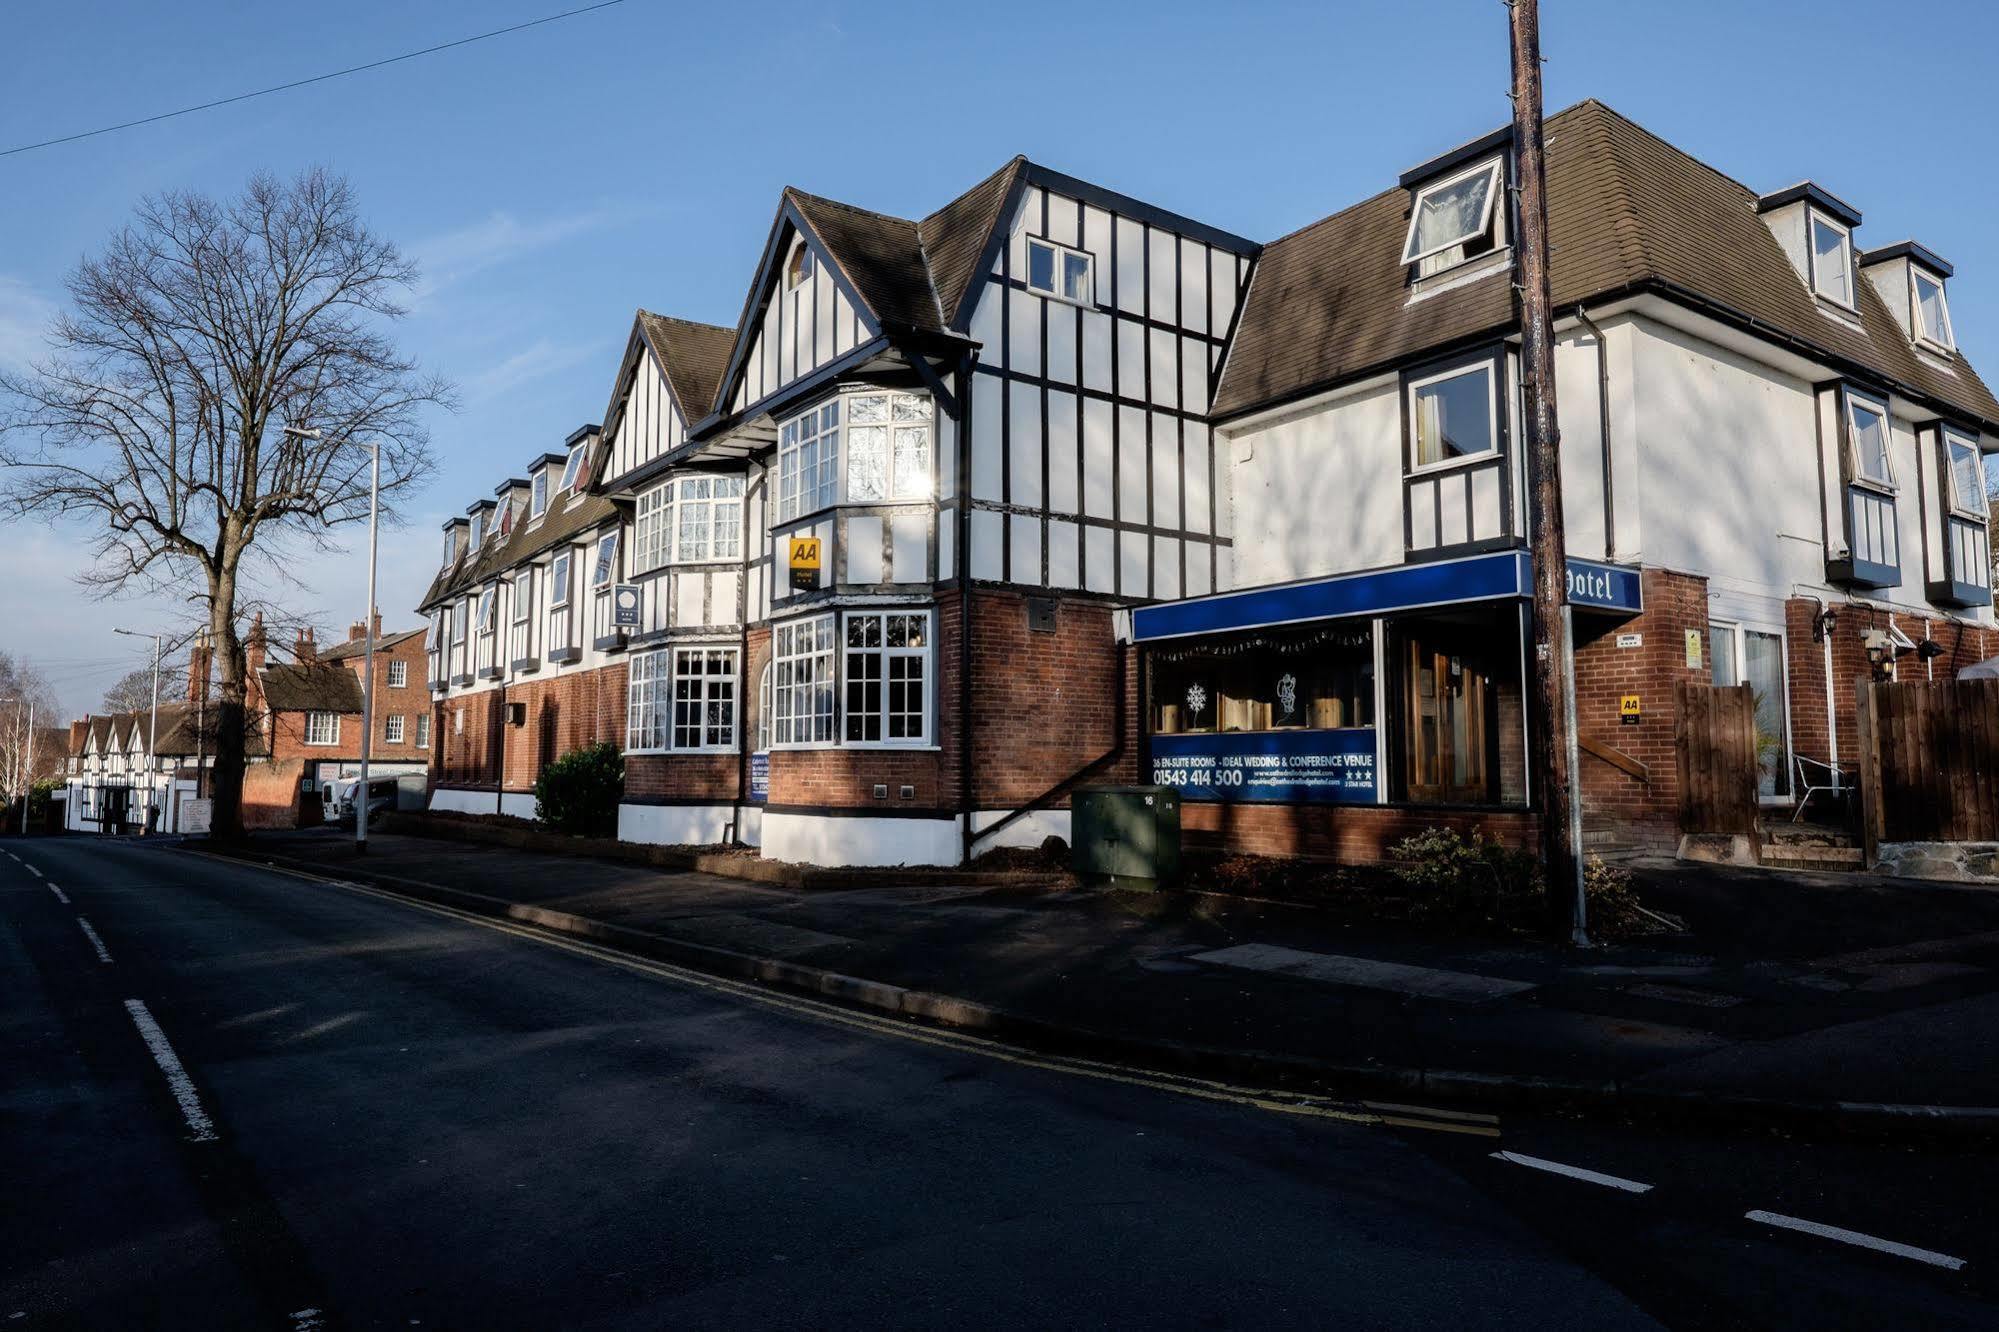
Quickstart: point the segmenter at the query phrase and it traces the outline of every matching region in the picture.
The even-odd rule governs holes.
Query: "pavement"
[[[0,1327],[984,1327],[1991,1327],[1999,1237],[1985,1221],[1999,1160],[1959,1149],[1797,1141],[1412,1105],[1365,1107],[1247,1094],[1216,1083],[1046,1055],[660,964],[560,935],[256,866],[115,840],[35,839],[0,846]],[[499,881],[562,873],[572,893],[640,894],[615,868],[496,858],[481,867]],[[766,938],[799,949],[816,926],[773,918]],[[653,884],[645,891],[683,898],[702,886]]]
[[[1934,884],[1643,862],[1634,867],[1641,900],[1687,921],[1686,933],[1586,951],[1343,926],[1312,909],[1174,894],[897,884],[891,870],[874,887],[806,891],[595,860],[395,835],[372,835],[365,860],[334,830],[256,836],[247,854],[421,895],[427,888],[477,912],[503,913],[676,960],[1048,1046],[1209,1074],[1343,1092],[1429,1095],[1875,1130],[1995,1132],[1999,1115],[1999,1060],[1990,1059],[1990,1033],[1999,1026],[1999,892]]]

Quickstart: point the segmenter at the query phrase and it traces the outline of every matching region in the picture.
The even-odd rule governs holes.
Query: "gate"
[[[1870,864],[1880,841],[1999,841],[1999,679],[1856,684],[1862,824]]]
[[[1675,736],[1680,793],[1679,814],[1682,833],[1753,835],[1757,829],[1759,772],[1754,694],[1749,685],[1714,686],[1683,679],[1677,682]]]

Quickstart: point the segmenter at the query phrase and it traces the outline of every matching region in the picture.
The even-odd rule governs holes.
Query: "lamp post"
[[[360,769],[356,807],[356,853],[366,853],[370,790],[370,763],[372,744],[373,665],[376,641],[376,593],[379,498],[379,440],[367,445],[371,453],[367,600],[364,617],[365,635],[363,682],[363,727],[360,755]],[[323,438],[322,430],[286,426],[283,433],[297,438],[318,440]],[[351,444],[359,441],[340,439],[333,443]]]
[[[163,636],[114,627],[113,632],[120,635],[151,639],[154,645],[147,759],[147,805],[149,824],[141,833],[151,832],[150,817],[157,808],[157,791],[155,773],[158,757],[156,748],[157,736],[157,713],[159,693],[159,673]]]

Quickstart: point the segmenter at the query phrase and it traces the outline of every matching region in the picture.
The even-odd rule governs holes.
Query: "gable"
[[[621,377],[622,397],[607,416],[605,451],[608,461],[602,470],[606,485],[678,447],[685,440],[687,422],[674,397],[661,364],[642,333],[635,328],[629,373]]]
[[[756,315],[739,344],[733,385],[725,408],[733,413],[743,413],[765,399],[880,336],[879,324],[864,313],[822,244],[804,233],[795,220],[780,226],[759,278],[765,292]],[[795,287],[786,288],[788,263],[795,238],[802,236],[812,257],[812,275]]]

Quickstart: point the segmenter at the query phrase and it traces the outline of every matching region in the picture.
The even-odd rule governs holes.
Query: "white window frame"
[[[1494,227],[1494,211],[1503,186],[1501,157],[1493,157],[1451,175],[1424,185],[1418,189],[1412,202],[1401,262],[1405,265],[1421,262],[1492,232]],[[1424,201],[1431,196],[1480,175],[1488,176],[1489,182],[1478,226],[1440,245],[1417,251],[1417,229],[1422,218]]]
[[[571,449],[568,457],[565,462],[557,494],[572,493],[581,464],[585,446],[579,444]]]
[[[428,748],[430,743],[430,715],[426,712],[417,714],[416,719],[416,732],[415,747],[420,748]]]
[[[822,400],[780,424],[775,487],[778,523],[788,522],[833,507],[841,501],[845,453],[841,445],[843,413],[838,395]],[[809,488],[800,474],[801,456],[808,444],[815,447]],[[803,428],[809,423],[813,428],[809,435]],[[831,446],[830,459],[825,451]]]
[[[1951,510],[1959,516],[1982,522],[1987,520],[1984,480],[1985,470],[1977,438],[1945,424],[1940,429],[1940,438],[1944,453],[1944,460],[1951,487]],[[1969,449],[1981,480],[1977,493],[1967,501],[1961,490],[1955,455],[1953,451],[1957,446]]]
[[[621,531],[615,528],[596,538],[591,545],[592,559],[590,589],[593,593],[610,587],[618,581],[618,559]]]
[[[640,493],[635,500],[633,528],[634,538],[631,550],[634,575],[660,568],[672,561],[672,535],[670,528],[674,518],[673,504],[676,482],[668,481]]]
[[[1811,289],[1816,296],[1849,311],[1857,310],[1856,275],[1851,234],[1851,228],[1827,214],[1808,208],[1806,212],[1806,250]],[[1843,298],[1825,290],[1821,281],[1815,228],[1822,225],[1841,236],[1840,254],[1844,265],[1847,293]]]
[[[486,526],[483,510],[478,510],[469,515],[470,529],[468,544],[468,550],[475,551],[483,546],[486,533]]]
[[[532,568],[522,568],[512,578],[512,611],[511,624],[515,626],[525,625],[531,620],[532,604]]]
[[[1954,352],[1955,345],[1944,279],[1908,263],[1911,329],[1916,341],[1928,347],[1945,352]],[[1935,336],[1925,329],[1922,312],[1921,285],[1926,281],[1936,287],[1938,311],[1943,325],[1941,338]]]
[[[670,649],[659,649],[633,655],[629,662],[626,747],[626,753],[663,753],[668,751],[671,735],[671,680]]]
[[[471,617],[471,609],[466,603],[460,602],[454,606],[447,608],[452,636],[450,645],[454,651],[462,650],[467,640]]]
[[[457,554],[456,545],[456,529],[455,524],[445,528],[443,552],[440,568],[448,569],[455,563]]]
[[[670,752],[684,753],[735,753],[740,716],[740,649],[730,645],[691,645],[673,647],[666,717]],[[682,681],[699,684],[694,698],[688,700],[699,703],[701,719],[692,727],[701,736],[697,743],[682,743],[679,711]],[[713,655],[727,658],[727,672],[691,671],[687,668],[695,658],[704,661]],[[705,719],[707,704],[723,701],[727,706],[726,722],[712,727]],[[711,738],[711,731],[720,738]]]
[[[571,581],[572,552],[567,548],[553,555],[550,566],[550,610],[560,609],[569,606],[571,592]]]
[[[840,732],[838,670],[841,650],[840,627],[837,616],[829,613],[781,622],[773,626],[773,665],[779,668],[774,678],[771,750],[837,747]],[[809,665],[807,679],[776,683],[785,666],[793,667],[794,677],[799,664]],[[815,704],[815,696],[823,688],[828,705],[822,716]],[[813,636],[800,650],[799,635],[809,628]],[[818,646],[818,633],[825,629],[825,646]],[[799,712],[800,703],[808,704],[806,712]]]
[[[796,236],[787,256],[785,266],[785,292],[797,289],[810,283],[816,272],[817,260],[811,247],[802,236]]]
[[[1733,662],[1739,685],[1746,660],[1746,635],[1752,632],[1776,638],[1780,644],[1777,659],[1781,677],[1781,697],[1783,724],[1779,770],[1783,785],[1790,793],[1758,794],[1759,804],[1788,805],[1794,800],[1799,781],[1794,758],[1790,689],[1789,635],[1783,626],[1751,620],[1713,618],[1711,614],[1708,624],[1710,640],[1716,631],[1727,631],[1732,641]],[[1713,645],[1709,643],[1709,672],[1712,679]]]
[[[927,608],[888,608],[843,612],[840,627],[840,732],[842,748],[891,749],[930,747],[936,683],[934,617]],[[912,660],[921,662],[921,701],[917,713],[919,733],[895,737],[888,735],[889,699],[893,662]],[[881,693],[878,710],[855,712],[848,696],[855,682],[852,666],[855,657],[880,658],[879,682]],[[922,621],[923,644],[918,647],[891,647],[888,643],[888,622],[898,618]],[[848,645],[853,626],[871,621],[879,622],[878,645],[858,647]],[[855,738],[851,731],[856,719],[874,716],[881,732],[876,738]]]
[[[753,753],[768,753],[771,748],[772,725],[771,718],[773,678],[773,662],[767,659],[760,674],[758,693],[757,726]]]
[[[384,744],[400,744],[404,743],[405,719],[402,714],[392,714],[385,718],[384,733]]]
[[[1893,424],[1887,403],[1845,388],[1842,395],[1845,416],[1847,453],[1852,483],[1893,495],[1897,489],[1894,471],[1893,448]],[[1880,417],[1883,440],[1881,462],[1887,474],[1885,479],[1873,477],[1861,466],[1860,434],[1856,412],[1858,406]]]
[[[1031,237],[1026,240],[1027,254],[1022,280],[1029,290],[1054,300],[1087,308],[1096,307],[1096,294],[1094,254],[1041,237]],[[1033,281],[1033,252],[1037,247],[1051,253],[1051,285],[1043,287]],[[1066,277],[1068,258],[1080,258],[1084,265],[1083,294],[1079,296],[1068,294]]]
[[[407,662],[400,660],[392,660],[389,664],[387,675],[388,688],[402,688],[407,687]]]
[[[312,709],[306,713],[304,727],[304,744],[317,747],[337,746],[340,741],[340,713]],[[316,728],[321,738],[314,738]]]
[[[667,545],[672,561],[679,564],[740,561],[742,549],[744,490],[742,477],[729,472],[680,478],[674,483],[671,512],[671,538]],[[687,517],[698,512],[703,514],[701,525],[705,535],[706,553],[698,555],[683,547],[682,538],[687,534]],[[718,539],[717,517],[726,509],[733,508],[735,517],[733,537],[725,551]],[[734,486],[733,494],[719,495],[714,492],[722,486]],[[701,487],[708,488],[706,496],[689,493]]]
[[[549,480],[547,466],[542,466],[535,471],[531,483],[530,522],[537,521],[545,514],[549,495]]]
[[[480,636],[491,636],[496,631],[497,617],[497,588],[489,585],[480,592],[477,611],[477,629]]]
[[[1497,458],[1501,453],[1501,398],[1499,390],[1500,372],[1498,359],[1463,363],[1411,380],[1406,390],[1406,407],[1409,417],[1407,470],[1410,477],[1453,470]],[[1426,387],[1475,373],[1483,373],[1487,383],[1490,445],[1487,449],[1427,463],[1419,463],[1420,433],[1418,395]]]

